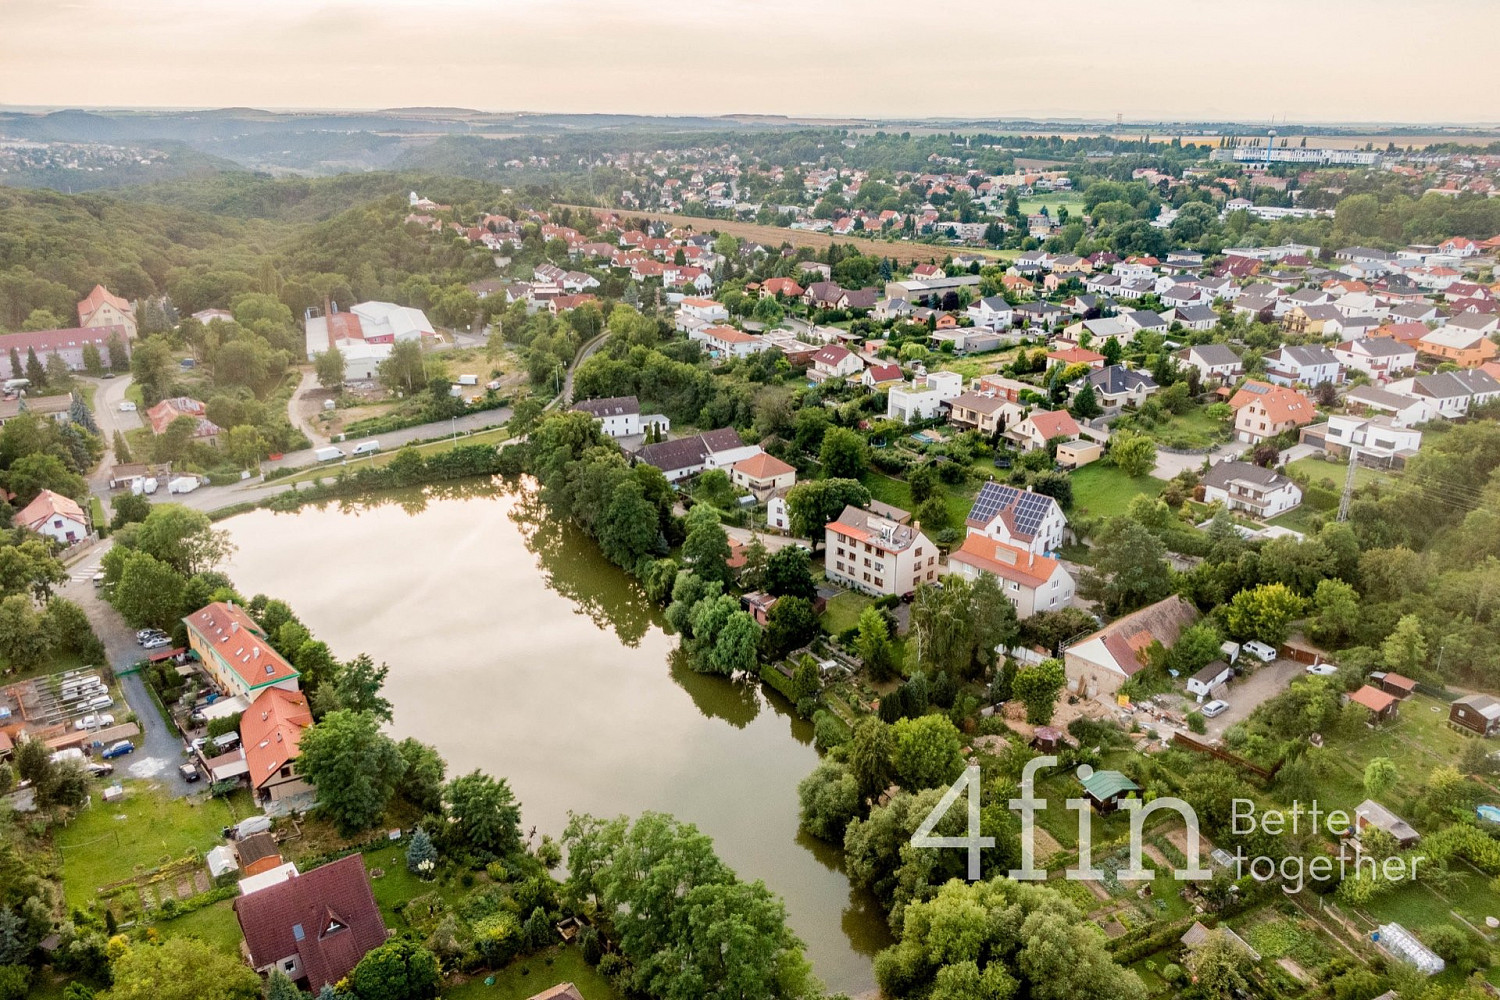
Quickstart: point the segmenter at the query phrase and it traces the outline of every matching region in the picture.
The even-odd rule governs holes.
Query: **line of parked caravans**
[[[59,698],[68,711],[89,711],[93,712],[113,707],[114,702],[101,678],[96,674],[86,674],[79,672],[69,676],[65,676],[59,689]]]

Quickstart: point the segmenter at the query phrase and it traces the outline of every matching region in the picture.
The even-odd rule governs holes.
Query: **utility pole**
[[[1358,458],[1358,450],[1356,446],[1351,445],[1349,449],[1349,463],[1336,520],[1341,523],[1348,520],[1350,506],[1354,489]]]

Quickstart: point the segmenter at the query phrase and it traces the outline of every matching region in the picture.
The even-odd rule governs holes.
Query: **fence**
[[[1194,752],[1206,754],[1228,763],[1245,769],[1268,781],[1273,779],[1285,761],[1278,761],[1271,769],[1266,769],[1230,752],[1199,741],[1179,731],[1173,734],[1173,744]]]

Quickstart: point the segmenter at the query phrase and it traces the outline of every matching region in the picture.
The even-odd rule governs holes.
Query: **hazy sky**
[[[527,111],[896,116],[1046,115],[1372,121],[1500,121],[1500,1],[1486,0],[1077,0],[1067,3],[1003,0],[526,0],[0,0],[0,104],[145,106],[376,107],[435,105]]]

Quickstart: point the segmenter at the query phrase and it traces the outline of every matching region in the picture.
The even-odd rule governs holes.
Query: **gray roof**
[[[1216,311],[1211,306],[1192,304],[1174,308],[1173,312],[1176,320],[1187,323],[1206,321],[1217,321],[1219,317]]]
[[[1500,719],[1500,699],[1488,694],[1473,694],[1455,700],[1452,704],[1462,705],[1474,711],[1487,719]]]
[[[1209,344],[1195,345],[1178,352],[1178,356],[1185,359],[1192,353],[1209,366],[1218,366],[1239,364],[1241,359],[1227,344]]]
[[[1500,392],[1500,383],[1487,373],[1476,370],[1445,372],[1413,378],[1413,392],[1432,398],[1453,398]]]
[[[1226,488],[1232,481],[1247,482],[1265,488],[1279,488],[1290,482],[1286,477],[1272,470],[1246,462],[1236,461],[1226,461],[1213,466],[1203,477],[1202,482],[1206,487]]]
[[[1415,349],[1399,342],[1393,338],[1383,337],[1372,337],[1352,341],[1350,346],[1356,346],[1366,355],[1372,357],[1391,357],[1415,353]]]
[[[1122,365],[1113,365],[1091,372],[1088,378],[1089,383],[1098,391],[1111,395],[1127,392],[1141,386],[1150,389],[1158,387],[1153,379],[1146,373],[1129,369]]]
[[[1326,347],[1319,345],[1310,345],[1306,346],[1289,346],[1281,348],[1270,357],[1279,356],[1284,359],[1289,360],[1300,366],[1333,365],[1339,364],[1338,360]]]
[[[1356,815],[1364,820],[1368,824],[1383,830],[1401,841],[1414,839],[1419,836],[1418,832],[1406,821],[1379,803],[1371,799],[1367,799],[1355,807]]]
[[[731,428],[724,428],[703,434],[646,445],[635,453],[639,460],[667,472],[702,464],[710,454],[743,447],[743,443],[736,431]]]
[[[597,418],[641,413],[637,396],[624,396],[579,401],[573,406],[573,410],[587,413]]]

